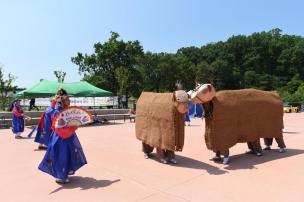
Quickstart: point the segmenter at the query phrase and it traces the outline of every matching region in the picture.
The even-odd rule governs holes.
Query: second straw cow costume
[[[175,156],[174,151],[182,151],[184,144],[184,115],[188,110],[188,96],[186,92],[182,90],[180,90],[173,93],[161,93],[143,92],[139,98],[137,103],[136,118],[136,136],[138,140],[142,141],[143,149],[146,158],[148,158],[153,149],[156,148],[157,154],[161,162],[165,163],[169,162],[173,163],[177,163]]]
[[[226,164],[229,162],[229,148],[238,143],[248,142],[248,146],[252,153],[260,154],[261,150],[259,139],[262,138],[276,138],[281,140],[284,147],[282,131],[283,127],[283,103],[278,94],[274,92],[270,92],[253,89],[233,90],[225,90],[215,93],[215,91],[211,84],[204,84],[195,92],[191,94],[191,101],[195,103],[204,103],[205,115],[205,137],[207,148],[217,153],[214,160],[220,159],[220,154],[224,155],[223,163]]]

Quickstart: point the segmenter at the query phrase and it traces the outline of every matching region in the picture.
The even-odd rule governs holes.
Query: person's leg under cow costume
[[[228,164],[230,160],[229,157],[229,150],[226,150],[222,152],[220,151],[213,151],[215,152],[215,156],[210,158],[210,160],[215,161],[222,161],[221,155],[223,155],[223,164]]]
[[[282,138],[275,138],[275,139],[277,143],[279,148],[280,148],[279,151],[281,153],[285,152],[286,150],[286,146],[284,142],[284,139]],[[267,146],[263,149],[266,150],[271,150],[271,146],[273,142],[273,138],[264,138],[264,144]]]
[[[245,152],[248,154],[256,154],[258,156],[262,156],[262,149],[260,143],[260,139],[258,139],[256,140],[251,142],[247,142],[248,148],[249,150]]]

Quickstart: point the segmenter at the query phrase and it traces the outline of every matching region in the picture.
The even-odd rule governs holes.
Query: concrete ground
[[[193,119],[190,126],[186,126],[186,134],[184,150],[178,153],[177,159],[180,163],[176,166],[160,164],[156,159],[144,159],[141,150],[141,143],[135,138],[134,123],[124,123],[120,121],[114,125],[113,124],[95,127],[79,128],[77,132],[89,163],[77,171],[75,176],[71,176],[71,183],[63,186],[56,184],[51,176],[41,172],[37,168],[45,152],[36,150],[38,145],[31,139],[14,140],[11,130],[0,130],[0,175],[1,179],[0,188],[0,201],[7,202],[63,201],[112,202],[116,201],[123,202],[133,201],[154,202],[171,201],[175,202],[190,201],[223,201],[244,202],[248,201],[293,202],[304,201],[304,113],[298,114],[284,114],[284,134],[285,142],[288,148],[287,152],[283,154],[278,153],[275,142],[273,150],[264,152],[264,156],[260,157],[243,153],[246,149],[246,144],[238,144],[231,149],[231,164],[227,166],[209,161],[212,152],[208,151],[205,145],[203,137],[204,129],[204,123],[199,119]],[[29,131],[28,128],[22,136],[26,136]]]

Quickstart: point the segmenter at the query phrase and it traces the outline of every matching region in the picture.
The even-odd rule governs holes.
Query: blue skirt
[[[23,117],[19,117],[19,118],[15,116],[13,116],[12,121],[12,130],[14,134],[16,134],[20,132],[23,132],[24,130],[24,119]]]
[[[195,105],[191,103],[189,103],[188,106],[189,110],[188,115],[192,118],[194,118],[195,114]]]
[[[45,130],[38,128],[37,127],[37,132],[35,138],[35,140],[34,141],[38,143],[43,144],[47,146],[49,143],[51,139],[51,134],[48,134]]]
[[[187,112],[184,118],[185,123],[186,122],[190,122],[189,112],[188,114]]]
[[[76,134],[71,137],[67,139],[63,139],[58,136],[55,131],[52,136],[52,139],[48,146],[47,151],[43,159],[38,168],[42,171],[47,173],[58,179],[67,179],[68,175],[72,175],[81,167],[87,163],[83,150],[79,141]]]
[[[203,108],[201,104],[196,104],[196,115],[198,118],[202,118],[203,114]]]
[[[190,118],[199,117],[197,118],[202,118],[203,110],[202,105],[200,104],[194,104],[190,103],[188,104],[189,110],[189,114]]]
[[[41,144],[48,145],[51,140],[52,130],[51,131],[52,123],[51,117],[54,112],[54,109],[50,107],[48,108],[47,108],[43,115],[44,120],[43,123],[43,128],[39,128],[39,123],[37,127],[37,132],[34,141]]]

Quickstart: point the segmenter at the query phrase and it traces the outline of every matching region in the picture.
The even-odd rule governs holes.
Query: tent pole
[[[113,100],[113,104],[114,116],[114,125],[115,123],[116,117],[115,110],[114,104],[115,106],[114,100],[114,96],[112,96]]]
[[[23,101],[24,111],[25,109],[25,96],[23,96]]]
[[[25,96],[23,96],[23,100],[24,112],[25,110]],[[23,122],[24,124],[24,129],[26,126],[26,122],[24,118]]]

